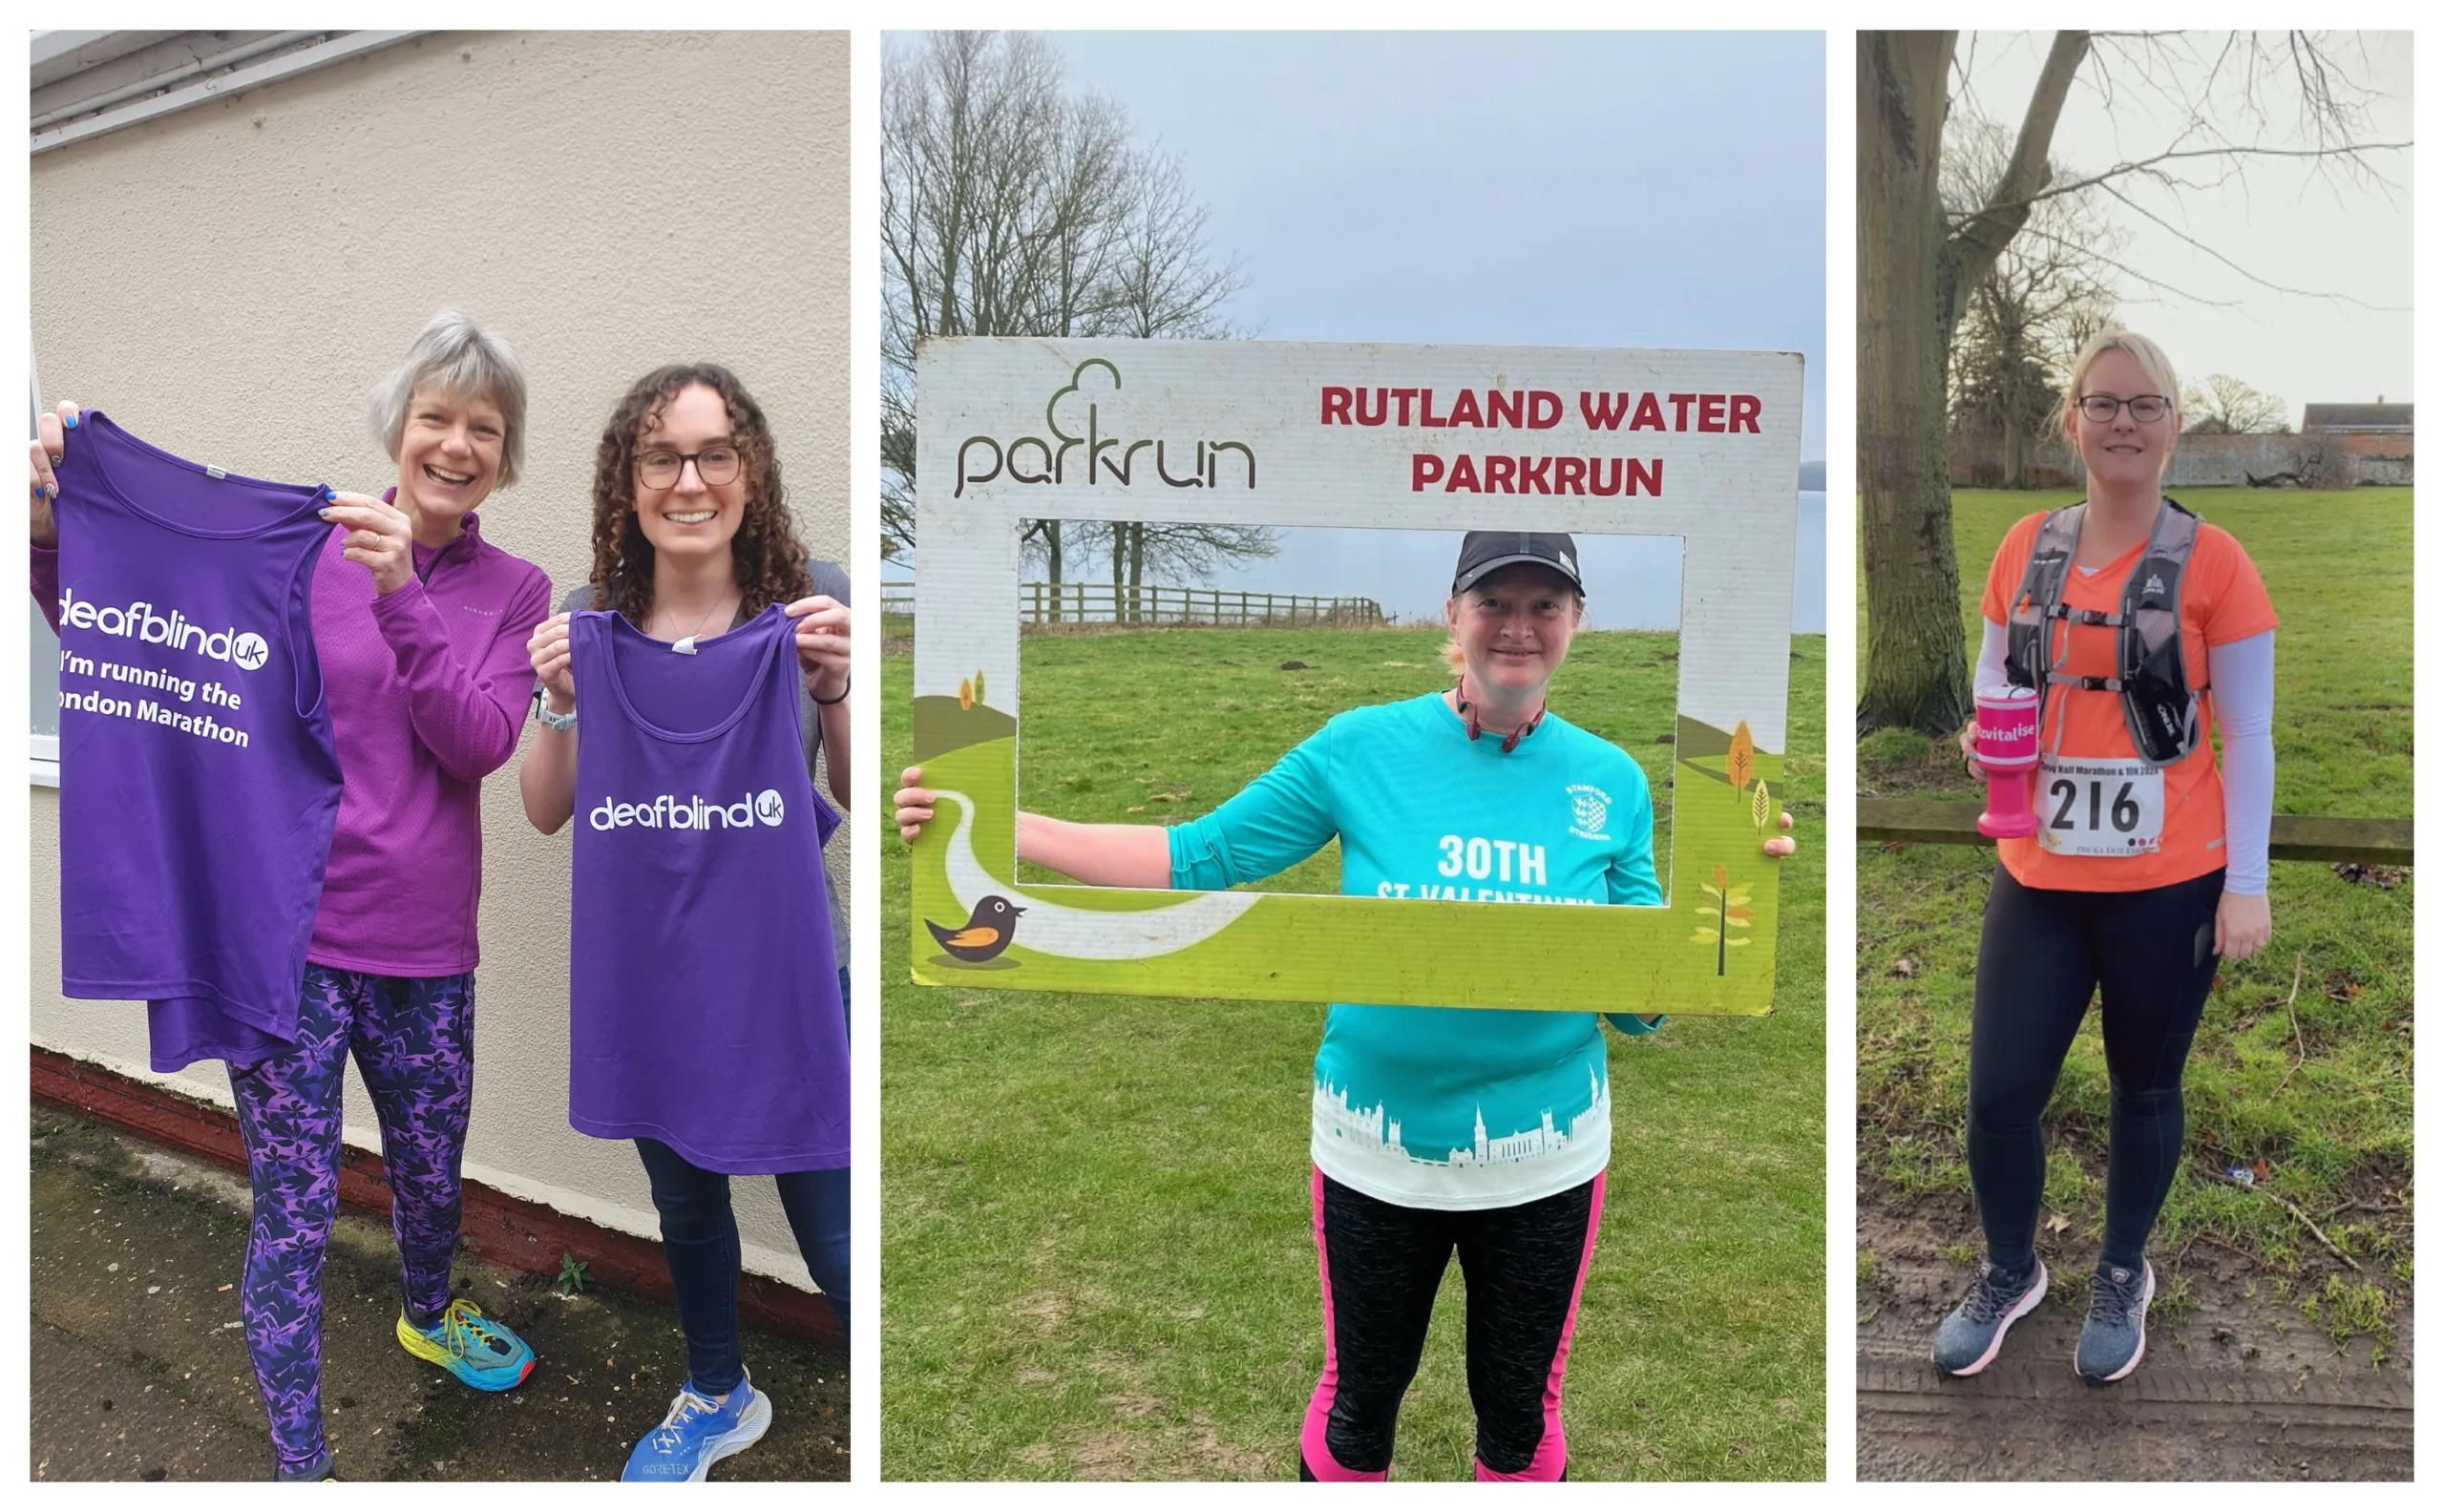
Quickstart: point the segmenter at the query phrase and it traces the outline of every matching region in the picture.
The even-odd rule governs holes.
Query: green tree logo
[[[1717,863],[1712,870],[1713,885],[1701,885],[1701,891],[1710,901],[1697,906],[1695,912],[1709,922],[1700,925],[1690,937],[1693,943],[1711,943],[1717,947],[1718,977],[1727,974],[1727,949],[1744,947],[1751,942],[1745,934],[1751,924],[1749,885],[1731,886],[1725,866]]]

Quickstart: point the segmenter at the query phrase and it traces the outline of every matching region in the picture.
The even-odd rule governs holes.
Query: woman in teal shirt
[[[1469,1289],[1468,1364],[1480,1480],[1561,1480],[1568,1459],[1558,1402],[1576,1308],[1601,1213],[1611,1135],[1606,1051],[1596,1015],[1332,1004],[1316,1063],[1311,1120],[1312,1198],[1326,1324],[1326,1359],[1300,1435],[1302,1480],[1385,1480],[1401,1399],[1417,1368],[1438,1285],[1455,1249]],[[1565,536],[1483,531],[1465,536],[1446,610],[1453,688],[1339,715],[1212,813],[1175,827],[1072,823],[1022,812],[1017,822],[1018,857],[1089,884],[1216,891],[1278,873],[1339,838],[1343,894],[1546,903],[1659,905],[1648,782],[1625,751],[1547,711],[1544,695],[1585,613],[1575,544]],[[910,767],[895,802],[904,838],[933,818],[934,795]],[[1650,1033],[1660,1018],[1606,1015],[1625,1034]],[[1766,850],[1788,855],[1794,842],[1778,836]]]

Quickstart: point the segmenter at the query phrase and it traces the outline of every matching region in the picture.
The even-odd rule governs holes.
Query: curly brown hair
[[[790,603],[812,594],[806,551],[795,531],[771,434],[763,410],[732,372],[717,364],[666,365],[637,381],[619,403],[599,442],[593,486],[593,608],[612,607],[643,630],[653,607],[654,552],[635,510],[634,463],[640,440],[653,428],[673,399],[689,387],[703,385],[722,398],[742,457],[747,504],[730,548],[742,604],[751,614],[767,603]]]

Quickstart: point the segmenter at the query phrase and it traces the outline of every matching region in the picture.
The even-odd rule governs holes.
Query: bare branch
[[[2103,187],[2109,196],[2187,245],[2210,258],[2249,282],[2273,292],[2299,297],[2350,304],[2372,311],[2407,313],[2407,307],[2375,304],[2348,294],[2300,289],[2278,284],[2255,274],[2107,184]]]
[[[2072,82],[2088,52],[2087,32],[2067,31],[2057,32],[2038,79],[2004,173],[1983,211],[1949,237],[1947,249],[1953,265],[1946,326],[1957,319],[1968,287],[1980,281],[2004,247],[2028,220],[2027,200],[2043,187],[2051,173],[2048,162],[2051,141]]]
[[[881,203],[883,529],[888,543],[905,548],[915,537],[915,363],[921,343],[937,336],[1214,336],[1230,334],[1218,310],[1244,282],[1237,262],[1211,257],[1206,242],[1207,211],[1188,188],[1174,159],[1136,148],[1126,113],[1108,97],[1067,92],[1059,54],[1033,33],[949,32],[895,41],[885,49],[881,94],[883,161]],[[1041,536],[1057,561],[1062,543],[1057,528]]]

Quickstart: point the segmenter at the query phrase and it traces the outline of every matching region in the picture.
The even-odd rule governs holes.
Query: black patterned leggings
[[[1515,1208],[1453,1211],[1401,1207],[1353,1190],[1317,1171],[1312,1183],[1326,1331],[1326,1363],[1308,1408],[1301,1438],[1301,1480],[1387,1480],[1400,1404],[1418,1367],[1439,1285],[1456,1249],[1466,1285],[1466,1380],[1477,1418],[1477,1480],[1560,1480],[1568,1464],[1559,1396],[1579,1299],[1601,1215],[1605,1177]]]

